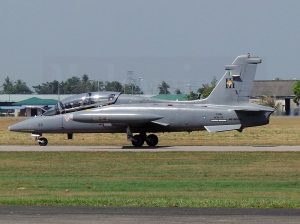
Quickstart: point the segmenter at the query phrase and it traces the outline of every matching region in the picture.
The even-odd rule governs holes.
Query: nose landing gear
[[[40,146],[45,146],[49,143],[48,142],[47,138],[41,136],[43,135],[40,134],[32,134],[32,137],[34,137],[36,141],[37,141]]]
[[[37,141],[40,146],[45,146],[49,143],[48,142],[47,138],[43,137],[40,137],[40,139],[39,137]]]

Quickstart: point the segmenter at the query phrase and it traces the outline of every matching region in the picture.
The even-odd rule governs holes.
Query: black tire
[[[158,143],[158,138],[155,134],[151,134],[146,137],[146,143],[149,145],[147,146],[152,146],[152,147],[157,145]]]
[[[143,146],[144,142],[144,138],[140,135],[136,135],[132,137],[134,138],[132,141],[132,145],[136,147],[140,147]]]
[[[40,137],[38,140],[38,144],[41,146],[46,146],[48,144],[48,140],[44,137]]]

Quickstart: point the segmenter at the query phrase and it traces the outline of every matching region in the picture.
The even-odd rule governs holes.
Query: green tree
[[[123,88],[122,84],[120,82],[116,81],[111,81],[113,82],[106,81],[105,84],[105,90],[108,91],[122,92]]]
[[[97,88],[95,88],[96,86],[94,84],[95,81],[92,81],[90,80],[88,75],[86,74],[85,74],[81,77],[81,81],[80,90],[82,93],[86,92],[97,91]],[[97,81],[96,82],[97,84]]]
[[[94,80],[90,81],[91,85],[90,87],[90,91],[104,91],[105,89],[105,85],[103,81],[99,81]]]
[[[158,86],[159,94],[170,94],[169,90],[170,86],[164,81],[162,81],[162,83]]]
[[[182,94],[180,89],[178,88],[176,89],[175,90],[175,94],[177,95]]]
[[[81,81],[79,77],[74,76],[72,77],[67,79],[64,83],[64,84],[60,90],[60,91],[62,90],[63,92],[63,93],[68,94],[77,94],[82,93],[82,89],[80,85],[81,85]],[[61,93],[62,93],[62,92],[59,92]]]
[[[199,99],[199,94],[192,91],[187,95],[187,99],[190,100],[194,100]]]
[[[59,82],[56,80],[49,82],[43,83],[39,85],[33,87],[36,93],[41,94],[75,94],[89,92],[94,91],[98,91],[98,87],[99,85],[99,90],[104,90],[103,86],[104,86],[102,81],[98,81],[90,80],[88,75],[86,74],[85,74],[80,77],[74,76],[70,78],[65,81]]]
[[[55,80],[51,82],[49,82],[43,83],[36,86],[33,86],[34,91],[38,94],[58,94],[58,89],[60,85],[59,81]]]
[[[13,87],[14,89],[13,83],[8,76],[7,76],[4,81],[3,88],[3,93],[6,94],[12,94],[13,92]]]
[[[82,79],[82,82],[85,83],[89,83],[89,76],[86,74],[84,74],[81,79]]]
[[[25,82],[21,80],[14,81],[16,82],[11,81],[9,77],[6,77],[4,81],[3,88],[3,93],[6,94],[31,94],[32,92]]]
[[[14,94],[29,94],[33,93],[27,85],[26,82],[25,82],[21,80],[17,80],[14,85]]]
[[[217,81],[216,77],[213,77],[212,81],[210,83],[202,84],[202,88],[201,86],[197,91],[199,93],[202,98],[205,98],[209,96],[212,91],[215,87],[217,83]]]
[[[296,81],[293,85],[293,91],[295,95],[295,98],[294,96],[293,101],[298,105],[299,105],[300,97],[300,80],[298,81]]]
[[[143,94],[143,93],[139,86],[132,83],[128,84],[125,84],[125,88],[123,90],[124,93],[129,94]]]

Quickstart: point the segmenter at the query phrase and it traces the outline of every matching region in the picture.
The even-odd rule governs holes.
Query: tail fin
[[[224,75],[211,93],[206,100],[207,103],[216,104],[234,104],[240,102],[248,102],[249,100],[253,85],[253,81],[255,77],[256,70],[257,64],[261,63],[261,59],[257,57],[251,57],[249,53],[248,55],[242,55],[237,57],[231,65],[225,66],[226,71]]]

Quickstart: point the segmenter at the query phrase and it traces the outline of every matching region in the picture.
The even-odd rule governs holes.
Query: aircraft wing
[[[71,119],[78,122],[89,123],[119,123],[138,124],[145,123],[158,120],[159,119],[163,118],[164,117],[153,114],[135,113],[120,113],[116,112],[112,113],[111,111],[110,113],[104,112],[94,112],[92,113],[86,112],[84,113],[75,113],[70,115],[70,119]]]

